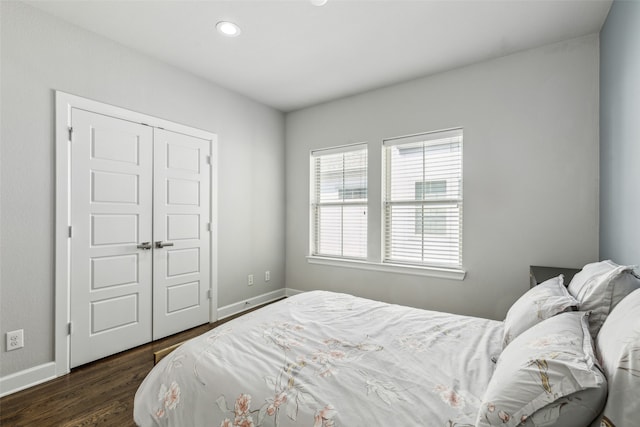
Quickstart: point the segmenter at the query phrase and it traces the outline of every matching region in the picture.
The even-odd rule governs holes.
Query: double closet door
[[[209,318],[210,260],[210,141],[73,107],[71,111],[72,138],[70,144],[70,314],[70,366],[74,367],[207,322]]]

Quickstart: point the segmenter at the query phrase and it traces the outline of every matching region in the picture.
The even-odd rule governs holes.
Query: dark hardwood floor
[[[90,426],[111,426],[124,427],[135,426],[133,419],[133,401],[136,390],[153,366],[154,352],[199,335],[239,315],[216,322],[203,325],[192,329],[73,369],[70,374],[13,394],[0,399],[0,427],[35,426],[42,427],[55,426],[71,427]],[[256,307],[241,314],[260,308]]]

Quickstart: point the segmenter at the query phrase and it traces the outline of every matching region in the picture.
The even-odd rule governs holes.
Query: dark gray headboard
[[[562,274],[564,275],[564,285],[568,286],[571,280],[576,273],[580,271],[580,269],[558,267],[536,266],[530,266],[530,287],[533,287],[547,280]]]

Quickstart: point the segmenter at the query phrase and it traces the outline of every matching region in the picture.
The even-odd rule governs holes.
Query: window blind
[[[311,243],[311,255],[365,259],[367,255],[367,151],[366,144],[359,144],[336,149],[313,151],[311,155],[312,188],[311,193],[311,220],[312,224]]]
[[[456,129],[388,140],[384,142],[384,262],[456,268],[462,266],[462,150],[463,134],[461,129]]]

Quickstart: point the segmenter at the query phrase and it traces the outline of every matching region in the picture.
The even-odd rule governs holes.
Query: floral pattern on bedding
[[[501,322],[422,310],[376,302],[343,294],[315,291],[292,297],[231,321],[183,345],[166,357],[153,369],[135,395],[134,420],[141,426],[284,427],[298,426],[321,427],[395,425],[459,427],[472,426],[484,392],[495,366],[490,357],[500,352],[503,329]]]
[[[161,384],[160,389],[158,393],[158,400],[160,404],[154,415],[158,418],[161,418],[165,416],[167,411],[175,409],[180,400],[180,389],[177,383],[175,381],[170,384],[171,385],[167,388],[165,384]]]
[[[320,348],[307,354],[298,354],[295,360],[290,360],[290,355],[294,349],[302,346],[305,340],[301,335],[305,329],[302,325],[286,322],[263,325],[263,338],[283,351],[284,364],[277,376],[263,376],[266,386],[273,392],[273,397],[267,398],[259,409],[250,410],[251,394],[241,394],[236,400],[233,411],[230,409],[225,396],[221,395],[216,401],[222,412],[234,414],[233,425],[229,419],[223,420],[221,426],[238,426],[245,427],[262,426],[266,417],[273,417],[272,425],[279,426],[281,410],[292,422],[297,420],[300,405],[313,409],[317,407],[317,403],[313,397],[305,391],[305,385],[300,378],[303,370],[311,370],[314,376],[324,378],[337,375],[339,365],[351,362],[366,352],[383,350],[381,346],[365,342],[353,343],[333,338],[324,340]],[[328,404],[314,412],[314,427],[334,427],[333,417],[338,413],[332,405]]]

